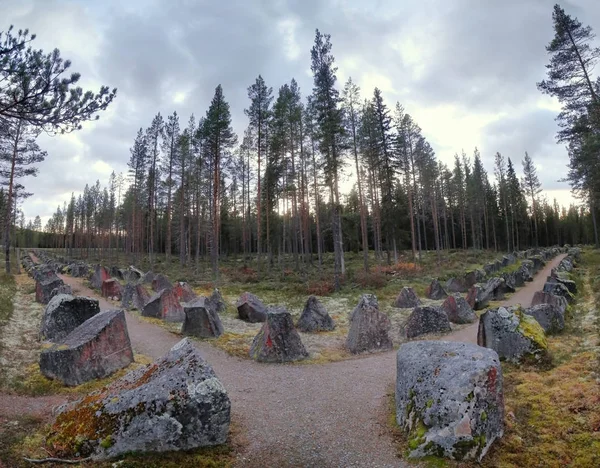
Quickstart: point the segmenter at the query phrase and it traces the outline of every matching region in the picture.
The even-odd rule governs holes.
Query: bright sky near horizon
[[[379,86],[390,109],[399,101],[418,123],[440,159],[450,165],[454,154],[479,148],[489,175],[493,174],[493,155],[498,151],[512,159],[519,173],[525,150],[533,157],[547,198],[568,206],[573,200],[567,183],[559,181],[566,175],[567,153],[555,140],[558,103],[536,90],[536,82],[544,78],[548,57],[544,48],[553,36],[551,14],[554,0],[509,0],[485,3],[479,0],[380,0],[372,2],[357,0],[276,0],[174,1],[0,0],[1,31],[11,24],[38,34],[34,46],[48,51],[56,46],[73,63],[72,70],[82,73],[81,87],[96,90],[102,83],[118,89],[118,96],[109,110],[74,134],[52,137],[42,136],[39,143],[49,154],[37,178],[24,180],[27,188],[35,194],[22,205],[27,219],[40,215],[45,223],[56,207],[98,180],[105,185],[112,170],[126,173],[129,151],[139,127],[146,128],[159,110],[164,116],[177,110],[184,126],[190,114],[204,115],[219,82],[231,107],[234,127],[240,138],[248,122],[242,110],[248,106],[247,89],[259,73],[274,90],[295,77],[305,97],[311,91],[310,54],[315,28],[331,34],[340,90],[349,76],[360,85],[363,98],[371,98],[374,86]],[[600,32],[600,3],[596,0],[572,0],[560,2],[566,11]],[[348,172],[346,186],[350,186],[352,175]]]

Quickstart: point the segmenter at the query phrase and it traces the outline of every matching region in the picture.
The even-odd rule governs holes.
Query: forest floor
[[[232,434],[230,442],[220,449],[164,457],[128,458],[120,466],[303,466],[406,466],[402,460],[403,446],[391,416],[390,404],[395,376],[395,352],[387,352],[333,363],[309,365],[266,365],[228,355],[208,341],[194,341],[228,390],[232,403]],[[90,391],[97,383],[65,391],[41,376],[34,361],[20,363],[21,377],[12,377],[12,384],[5,382],[4,388],[13,394],[0,396],[0,448],[0,460],[19,462],[18,454],[44,455],[38,451],[43,441],[43,423],[50,416],[45,412],[41,415],[29,410],[39,403],[51,405],[56,400],[27,399],[18,417],[8,407],[15,408],[15,398],[36,398],[16,395],[49,395],[41,398],[69,399]],[[529,421],[548,410],[538,408],[529,400],[543,394],[545,381],[536,370],[506,368],[507,434],[484,461],[483,466],[543,466],[536,463],[520,463],[524,460],[537,460],[545,439],[531,434],[553,426],[546,421]],[[569,393],[569,405],[578,419],[595,403],[592,381],[576,374],[584,368],[575,366],[573,357],[580,349],[583,356],[595,356],[593,349],[598,343],[592,335],[597,326],[594,317],[596,310],[588,296],[595,278],[600,274],[600,266],[592,275],[585,293],[587,308],[580,325],[570,322],[574,334],[580,337],[571,343],[570,332],[550,341],[556,356],[558,375],[550,376],[551,388]],[[140,364],[161,356],[182,337],[157,325],[143,320],[135,313],[128,313],[127,317],[130,336]],[[567,438],[571,434],[588,444],[594,441],[593,420],[563,432]],[[470,327],[456,333],[435,338],[473,341],[477,327]],[[81,294],[98,296],[95,291],[89,290],[84,280],[65,277]],[[539,285],[531,283],[516,293],[526,305]],[[576,390],[566,391],[574,385],[565,385],[566,371],[562,366],[567,366],[570,379],[577,380]],[[559,260],[555,258],[536,278],[544,278]],[[576,466],[589,466],[586,459],[579,458],[572,442],[566,441],[576,454],[571,457],[584,463]],[[116,303],[100,300],[102,309],[115,307]],[[573,345],[580,342],[591,348],[586,351]],[[545,396],[557,408],[564,406]],[[583,324],[587,324],[588,333],[581,333]],[[17,277],[16,290],[20,288],[21,278]],[[16,300],[17,310],[23,310]],[[36,321],[24,320],[31,325]]]

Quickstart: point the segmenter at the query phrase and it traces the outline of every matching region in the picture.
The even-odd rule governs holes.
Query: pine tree
[[[167,230],[165,244],[165,249],[167,261],[170,261],[172,249],[172,199],[173,189],[175,185],[174,174],[174,165],[177,158],[178,145],[180,133],[179,116],[175,112],[167,118],[167,122],[163,128],[163,148],[164,153],[163,166],[163,170],[166,176],[165,184],[167,192],[167,202],[165,214],[165,221]]]
[[[149,152],[148,189],[148,252],[151,266],[154,264],[155,235],[156,225],[156,209],[158,192],[159,170],[158,162],[160,157],[160,137],[163,132],[164,120],[159,112],[153,119],[151,125],[146,131],[146,138]]]
[[[334,65],[335,60],[331,52],[330,35],[322,34],[316,29],[314,46],[311,51],[311,68],[314,79],[313,97],[320,140],[319,144],[320,150],[324,157],[324,164],[323,169],[331,192],[332,212],[332,229],[333,233],[335,265],[334,270],[334,285],[336,291],[340,289],[340,281],[345,269],[344,265],[343,244],[341,225],[339,190],[339,176],[343,165],[342,156],[342,144],[344,133],[342,113],[340,107],[340,100],[339,93],[335,87],[337,69]]]
[[[248,96],[251,101],[250,107],[244,111],[249,118],[249,125],[255,138],[255,148],[257,152],[257,162],[258,166],[257,173],[257,269],[260,275],[262,244],[261,217],[262,217],[261,204],[262,195],[261,190],[261,162],[263,157],[266,157],[266,150],[268,146],[268,131],[270,115],[270,107],[273,99],[272,92],[272,88],[267,87],[262,77],[259,75],[254,84],[248,88]]]
[[[592,115],[592,120],[596,129],[600,129],[600,98],[598,94],[598,87],[594,85],[591,73],[600,56],[600,48],[593,47],[594,35],[590,26],[583,26],[579,20],[570,16],[558,4],[554,6],[553,17],[555,36],[546,48],[547,52],[551,55],[550,62],[546,67],[548,71],[548,79],[538,83],[538,88],[544,93],[557,97],[563,106],[563,110],[557,117],[562,128],[557,137],[562,141],[569,139],[576,129],[577,123],[582,124],[580,117],[588,113]]]
[[[11,241],[10,234],[12,213],[16,213],[16,185],[18,179],[27,176],[36,176],[37,168],[31,166],[43,161],[48,154],[39,148],[36,139],[40,132],[38,128],[29,126],[26,122],[19,119],[5,122],[0,135],[0,152],[1,174],[7,181],[8,188],[6,197],[7,215],[5,216],[4,235],[5,262],[6,272],[10,274],[10,249]]]
[[[229,152],[233,146],[237,143],[237,138],[231,126],[231,118],[229,105],[225,100],[221,85],[218,85],[206,115],[204,125],[206,140],[206,145],[212,162],[213,174],[212,224],[211,253],[213,274],[216,280],[219,275],[218,265],[219,257],[219,243],[220,225],[221,171],[224,157],[229,156]]]
[[[534,245],[538,246],[539,242],[538,235],[539,237],[538,228],[538,207],[537,198],[541,190],[541,184],[538,177],[536,169],[531,157],[525,151],[525,156],[522,162],[524,175],[524,181],[523,185],[527,194],[530,198],[532,203],[532,215],[534,223],[534,228],[535,232],[534,236]]]

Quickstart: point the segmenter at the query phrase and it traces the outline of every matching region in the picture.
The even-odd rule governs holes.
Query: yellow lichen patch
[[[531,339],[535,343],[542,349],[547,349],[548,345],[544,331],[537,321],[531,316],[523,313],[523,312],[520,308],[516,313],[520,321],[519,328],[523,335]]]
[[[238,357],[249,359],[249,352],[252,341],[257,333],[252,331],[251,332],[241,333],[236,333],[226,332],[216,339],[210,342],[215,346],[225,351],[229,354]]]

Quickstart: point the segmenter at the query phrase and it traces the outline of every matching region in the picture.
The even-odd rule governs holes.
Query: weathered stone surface
[[[506,359],[517,363],[526,357],[531,358],[538,361],[547,356],[547,343],[545,334],[542,328],[534,318],[526,314],[519,307],[501,308],[488,310],[480,317],[477,341],[479,345],[493,349],[497,352],[501,359]]]
[[[415,308],[407,320],[405,327],[406,336],[409,338],[413,338],[421,335],[433,333],[445,333],[451,331],[449,320],[447,314],[440,307],[424,306],[420,306]]]
[[[464,277],[464,283],[467,288],[471,287],[477,283],[483,282],[485,278],[485,271],[478,269],[466,273]]]
[[[413,308],[421,304],[420,300],[416,294],[413,288],[409,287],[403,287],[401,291],[397,297],[394,303],[394,307],[401,308]]]
[[[60,294],[63,294],[72,295],[72,287],[64,283],[61,284],[56,288],[52,290],[50,294],[51,298],[52,298]]]
[[[217,288],[215,288],[209,299],[217,312],[218,313],[220,314],[226,312],[227,309],[227,305],[221,294],[220,290]]]
[[[529,257],[530,260],[533,261],[533,274],[537,273],[540,269],[542,269],[545,264],[545,262],[542,257],[542,256],[538,255],[534,255]]]
[[[189,302],[193,301],[199,297],[193,290],[189,284],[185,282],[176,282],[173,289],[178,298],[180,302]]]
[[[156,292],[157,292],[163,289],[168,289],[173,287],[172,283],[169,281],[167,277],[161,274],[156,274],[158,275],[155,275],[152,281],[152,289]]]
[[[565,286],[572,295],[577,294],[577,286],[575,282],[571,280],[557,276],[561,274],[559,273],[554,276],[548,276],[547,279],[547,283],[559,283]]]
[[[568,306],[567,300],[564,297],[555,295],[550,293],[546,293],[542,291],[537,291],[534,295],[532,301],[531,306],[535,306],[541,304],[549,304],[557,306],[564,314]]]
[[[396,415],[397,423],[408,433],[409,457],[440,456],[457,460],[482,459],[495,441],[503,436],[504,403],[503,396],[503,375],[498,355],[495,351],[467,343],[436,341],[417,341],[402,345],[397,354],[397,373],[395,393]]]
[[[335,328],[335,323],[319,300],[314,296],[310,296],[305,305],[302,313],[298,322],[297,327],[300,331],[307,332],[330,331]]]
[[[95,270],[90,279],[90,284],[92,288],[100,290],[104,281],[110,279],[110,275],[108,269],[100,265],[95,266]]]
[[[142,276],[141,281],[145,284],[152,284],[153,281],[155,277],[155,275],[152,271],[148,271]]]
[[[473,323],[477,320],[477,316],[472,309],[468,302],[459,294],[453,294],[455,295],[448,296],[442,305],[442,309],[446,314],[450,322],[458,324],[462,324]]]
[[[94,379],[105,377],[133,362],[133,354],[127,329],[124,312],[120,310],[112,310],[96,314],[78,327],[66,337],[48,349],[43,350],[40,356],[40,370],[46,377],[59,380],[69,386],[75,386]]]
[[[110,266],[109,271],[110,277],[116,278],[120,280],[124,280],[123,270],[121,269],[117,266]]]
[[[36,301],[43,304],[48,304],[52,297],[52,292],[57,289],[64,285],[64,283],[59,277],[54,274],[53,276],[44,277],[36,281]]]
[[[377,299],[374,295],[368,294],[363,294],[358,304],[352,313],[350,319],[350,328],[346,342],[346,346],[351,353],[356,354],[365,352],[380,351],[388,350],[392,348],[392,341],[389,336],[389,332],[391,328],[391,322],[387,315],[379,311]]]
[[[425,292],[426,297],[433,300],[438,300],[446,298],[448,295],[442,286],[437,279],[434,279],[427,288]]]
[[[211,300],[204,297],[198,297],[194,300],[183,305],[185,317],[182,327],[182,334],[199,337],[206,338],[218,337],[223,334],[224,329],[216,309]]]
[[[572,258],[568,257],[568,256],[561,260],[561,261],[557,267],[558,272],[570,272],[572,271],[574,267],[574,263],[572,259]]]
[[[264,322],[267,317],[267,307],[262,303],[258,297],[248,292],[244,292],[240,297],[236,303],[236,307],[238,311],[238,317],[242,320],[252,323]]]
[[[68,270],[73,277],[86,277],[89,275],[90,267],[86,263],[80,262],[76,262],[69,265]]]
[[[125,279],[129,281],[135,282],[141,280],[144,275],[144,273],[140,270],[131,265],[127,270],[127,275]]]
[[[549,304],[541,304],[525,309],[524,312],[528,315],[530,315],[536,319],[546,334],[551,334],[558,333],[563,330],[565,325],[564,314],[558,306]]]
[[[558,296],[564,297],[569,303],[574,301],[574,296],[570,293],[568,289],[564,284],[556,282],[548,282],[544,284],[543,292],[552,294]]]
[[[464,282],[464,281],[461,280],[456,278],[451,278],[446,282],[446,286],[445,288],[448,292],[457,293],[463,293],[468,291],[468,289]]]
[[[485,289],[484,285],[478,284],[474,284],[469,290],[467,295],[466,300],[472,309],[476,310],[480,310],[486,307],[489,303],[490,299],[490,295],[489,291]]]
[[[43,313],[40,331],[40,335],[41,339],[55,342],[63,339],[84,322],[100,312],[99,304],[98,300],[86,297],[74,297],[70,295],[57,295],[50,300]]]
[[[76,450],[83,456],[92,455],[97,458],[111,458],[130,452],[160,452],[195,449],[199,447],[219,445],[226,442],[229,430],[231,404],[226,391],[211,367],[188,339],[184,339],[173,347],[167,354],[150,365],[135,370],[101,390],[91,394],[82,400],[63,409],[53,425],[48,442],[53,449],[53,440],[68,441],[65,456],[72,456]]]
[[[140,311],[141,311],[146,303],[150,300],[151,296],[147,290],[142,284],[138,283],[129,283],[124,286],[122,297],[122,307],[126,309],[131,309],[132,307]]]
[[[485,287],[489,292],[491,300],[500,300],[504,298],[505,294],[515,292],[515,288],[511,285],[506,282],[504,278],[496,277],[492,278],[486,283]]]
[[[116,279],[113,278],[106,280],[102,283],[102,288],[101,292],[103,297],[112,299],[117,300],[121,300],[123,291],[121,284]]]
[[[185,316],[183,309],[175,293],[172,288],[168,288],[160,290],[152,296],[144,306],[142,310],[142,316],[157,318],[170,322],[181,322],[184,320]]]
[[[250,350],[250,357],[254,360],[261,362],[268,362],[275,363],[290,362],[304,359],[308,357],[308,353],[305,348],[298,333],[294,327],[291,315],[283,306],[268,306],[266,313],[266,319],[260,330],[253,340]]]

